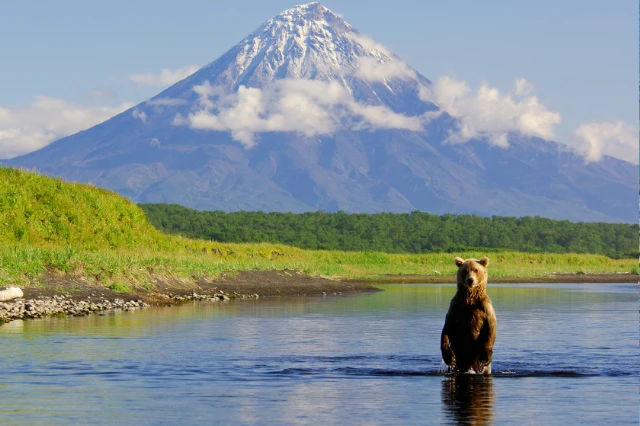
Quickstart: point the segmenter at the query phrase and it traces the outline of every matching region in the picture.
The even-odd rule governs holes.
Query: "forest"
[[[464,214],[449,214],[439,215],[416,211],[404,214],[388,213],[367,214],[338,212],[330,213],[320,211],[307,213],[198,211],[174,204],[140,204],[152,226],[166,233],[222,242],[261,242],[280,243],[307,249],[358,251],[377,251],[391,253],[453,252],[480,249],[487,251],[512,250],[528,252],[601,254],[614,258],[638,258],[638,224],[575,222],[537,217],[486,217]]]

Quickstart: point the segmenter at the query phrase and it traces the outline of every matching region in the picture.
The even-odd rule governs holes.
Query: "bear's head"
[[[473,290],[482,288],[483,290],[486,286],[488,276],[487,267],[489,263],[489,258],[485,257],[480,260],[472,259],[465,260],[459,257],[455,257],[455,263],[458,267],[457,278],[457,285],[459,290]]]

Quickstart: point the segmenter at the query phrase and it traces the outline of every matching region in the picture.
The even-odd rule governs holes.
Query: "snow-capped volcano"
[[[373,77],[378,81],[393,80],[398,78],[418,80],[417,73],[381,45],[362,35],[339,16],[319,3],[312,3],[287,10],[270,19],[220,58],[201,69],[202,76],[208,76],[211,84],[235,90],[241,85],[249,87],[259,87],[276,79],[309,79],[327,81],[341,81],[346,87],[352,77]],[[381,72],[376,77],[374,67]]]
[[[136,109],[134,113],[145,121],[173,119],[173,124],[187,126],[193,129],[230,132],[233,138],[247,148],[253,148],[264,132],[295,132],[310,137],[331,135],[338,131],[396,129],[423,131],[422,113],[438,110],[434,104],[421,98],[421,91],[432,83],[381,45],[362,35],[340,17],[317,2],[287,10],[269,20],[219,58]],[[175,108],[157,108],[174,103]]]
[[[161,98],[180,98],[188,94],[193,86],[205,84],[223,93],[235,93],[240,87],[265,89],[279,80],[290,81],[309,80],[335,84],[331,86],[316,85],[315,90],[324,90],[329,97],[331,91],[336,92],[336,84],[345,89],[354,100],[371,105],[384,105],[396,112],[407,114],[419,114],[436,108],[432,103],[419,100],[420,87],[427,87],[431,82],[380,44],[361,34],[343,19],[319,3],[311,3],[289,9],[270,19],[218,59],[207,65],[191,76],[156,97]]]
[[[216,60],[156,96],[95,127],[57,141],[39,151],[3,162],[109,188],[140,202],[170,202],[204,210],[326,211],[370,212],[419,210],[436,213],[473,213],[485,215],[538,216],[587,221],[636,221],[636,166],[607,156],[602,162],[585,165],[583,159],[561,148],[557,143],[521,134],[501,135],[509,149],[499,148],[478,137],[455,145],[448,142],[451,132],[460,130],[457,119],[439,110],[429,96],[430,81],[380,44],[363,35],[337,15],[317,2],[292,8],[274,16]]]

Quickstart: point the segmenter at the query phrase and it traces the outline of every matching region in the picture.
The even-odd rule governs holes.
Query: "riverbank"
[[[223,301],[239,298],[304,295],[341,294],[374,290],[372,284],[384,282],[453,282],[457,268],[453,261],[454,257],[473,258],[491,257],[490,282],[533,282],[552,278],[567,282],[574,275],[579,275],[580,282],[600,281],[604,273],[627,278],[638,275],[638,258],[615,258],[594,254],[521,252],[479,248],[449,252],[411,254],[362,251],[306,250],[281,244],[259,243],[224,243],[163,234],[149,224],[143,211],[124,197],[89,185],[75,184],[19,170],[0,168],[0,287],[13,286],[23,289],[24,298],[0,306],[0,317],[36,317],[44,315],[80,315],[107,309],[130,309],[153,305],[166,305],[196,299]],[[617,254],[628,251],[617,249]]]
[[[0,303],[0,324],[19,319],[41,318],[47,316],[82,316],[109,310],[131,310],[154,306],[169,306],[199,300],[205,300],[213,302],[225,302],[238,299],[257,299],[267,297],[292,296],[338,295],[380,291],[367,283],[331,279],[311,276],[298,271],[284,270],[231,272],[223,273],[214,280],[202,279],[191,282],[181,281],[176,279],[168,280],[156,277],[152,286],[138,287],[126,292],[119,292],[83,279],[78,279],[58,274],[48,274],[43,285],[22,287],[23,297],[18,298]]]
[[[387,275],[368,280],[329,278],[309,275],[299,271],[284,269],[285,270],[225,272],[215,279],[201,279],[190,282],[156,277],[152,286],[138,287],[126,292],[119,292],[81,278],[75,278],[58,274],[48,274],[42,285],[22,287],[23,297],[0,303],[0,323],[21,319],[38,318],[48,316],[82,316],[109,310],[131,310],[154,306],[168,306],[199,300],[205,300],[218,303],[239,299],[254,299],[285,296],[342,295],[378,291],[375,284],[434,283],[455,283],[455,275]],[[511,277],[503,276],[489,279],[492,283],[635,283],[638,278],[635,274],[556,274],[534,277]]]

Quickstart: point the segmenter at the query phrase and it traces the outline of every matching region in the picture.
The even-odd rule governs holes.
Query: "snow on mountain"
[[[381,45],[362,35],[340,17],[317,2],[287,10],[269,20],[218,59],[135,110],[136,116],[150,117],[159,112],[157,108],[148,109],[161,101],[185,104],[190,108],[174,108],[173,124],[201,130],[229,131],[234,139],[248,148],[255,146],[258,133],[275,131],[298,132],[310,137],[331,134],[339,130],[361,130],[398,129],[422,131],[424,112],[438,110],[434,104],[419,97],[431,82]]]
[[[377,80],[383,83],[396,78],[417,80],[417,73],[381,45],[362,35],[339,16],[318,3],[311,3],[287,10],[269,20],[219,59],[204,67],[203,70],[211,77],[210,84],[235,90],[241,85],[249,87],[259,87],[276,79],[309,79],[325,81],[339,81],[345,86],[349,86],[349,80],[355,76],[369,80]]]

